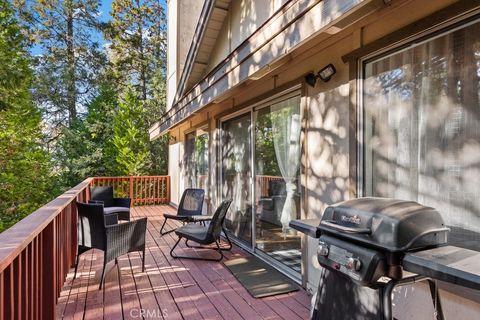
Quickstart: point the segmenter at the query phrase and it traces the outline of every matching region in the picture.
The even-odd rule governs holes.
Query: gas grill
[[[326,209],[318,227],[321,233],[318,249],[318,260],[321,265],[330,269],[336,270],[348,276],[354,281],[364,286],[374,286],[379,277],[386,276],[398,280],[402,278],[401,260],[407,251],[420,250],[446,244],[448,228],[446,228],[439,212],[432,208],[423,206],[415,202],[378,198],[361,198],[347,201],[331,206]]]
[[[433,208],[422,205],[416,202],[382,198],[360,198],[342,202],[331,206],[325,210],[321,220],[298,220],[290,222],[291,227],[319,239],[317,254],[318,263],[325,268],[322,272],[312,319],[392,319],[392,290],[397,286],[427,280],[430,286],[437,319],[443,319],[436,282],[431,279],[438,279],[457,283],[461,280],[469,287],[479,289],[479,264],[464,266],[465,277],[460,276],[457,271],[452,279],[452,272],[442,262],[446,256],[439,257],[446,247],[462,250],[465,255],[465,249],[446,246],[449,229],[445,225],[440,213]],[[477,251],[468,253],[478,256]],[[434,265],[426,266],[425,261]],[[409,266],[409,270],[404,269],[404,265]]]

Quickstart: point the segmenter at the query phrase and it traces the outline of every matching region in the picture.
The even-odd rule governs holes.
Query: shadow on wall
[[[308,205],[307,218],[319,218],[328,205],[348,199],[349,195],[349,152],[348,125],[349,113],[348,109],[349,103],[349,84],[343,84],[328,91],[317,93],[318,89],[309,88],[307,114],[308,119],[307,136],[307,159],[301,163],[306,167],[306,189]]]

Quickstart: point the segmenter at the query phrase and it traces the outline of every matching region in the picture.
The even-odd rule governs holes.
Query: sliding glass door
[[[272,258],[286,265],[297,272],[301,271],[301,240],[294,230],[289,229],[289,221],[300,218],[300,96],[296,95],[271,104],[263,105],[254,112],[255,124],[255,147],[254,151],[255,183],[255,247]]]
[[[291,220],[300,219],[300,194],[301,190],[300,179],[300,96],[297,92],[257,105],[244,114],[221,122],[222,138],[220,150],[221,166],[221,174],[219,183],[223,199],[233,199],[232,204],[226,218],[225,226],[233,238],[274,263],[282,264],[297,273],[301,273],[301,237],[288,226]]]
[[[228,231],[248,247],[252,247],[252,207],[251,184],[252,177],[251,168],[251,116],[249,113],[229,120],[222,123],[222,135],[221,156],[222,162],[221,187],[223,199],[232,199],[233,201],[225,220],[225,225]]]

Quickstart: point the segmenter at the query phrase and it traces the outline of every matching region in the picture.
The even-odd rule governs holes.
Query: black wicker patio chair
[[[118,220],[123,220],[130,221],[130,216],[131,198],[115,198],[113,195],[113,186],[102,186],[100,187],[91,187],[91,195],[89,203],[99,203],[103,204],[104,208],[104,213],[107,214],[118,213]]]
[[[191,223],[184,226],[180,227],[175,230],[176,235],[179,237],[177,241],[170,251],[170,255],[174,258],[181,258],[198,260],[217,261],[221,261],[223,258],[222,248],[220,246],[220,236],[223,229],[223,225],[227,211],[232,201],[230,200],[225,200],[220,205],[215,212],[208,226],[204,226],[197,224]],[[183,256],[175,254],[174,251],[182,238],[185,238],[185,243],[188,248],[196,248],[216,250],[219,254],[219,258],[206,258],[194,256]],[[187,241],[192,241],[200,244],[200,246],[190,246]],[[208,245],[215,243],[216,247],[208,246]]]
[[[78,267],[79,255],[93,248],[99,249],[104,251],[104,257],[103,268],[99,288],[101,289],[104,281],[106,264],[114,259],[117,264],[117,257],[130,252],[142,251],[142,272],[144,272],[145,264],[145,238],[147,223],[147,218],[143,218],[129,222],[119,224],[117,214],[104,214],[102,204],[89,203],[91,204],[77,202],[78,216],[78,224],[77,228],[78,238],[78,244],[74,278],[75,280]]]
[[[164,232],[163,230],[166,224],[168,219],[180,221],[184,223],[189,222],[193,222],[192,220],[194,216],[201,216],[203,207],[204,197],[204,189],[196,189],[190,188],[185,190],[182,196],[176,215],[172,214],[164,214],[164,222],[160,230],[160,234],[163,236],[176,230],[174,229]]]

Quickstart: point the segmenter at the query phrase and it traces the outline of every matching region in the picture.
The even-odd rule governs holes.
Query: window
[[[209,162],[208,151],[209,137],[208,133],[203,130],[198,130],[186,135],[185,150],[185,188],[198,188],[207,190],[208,180]]]
[[[439,210],[448,226],[452,229],[449,240],[451,244],[480,251],[480,117],[479,94],[480,59],[480,24],[478,21],[378,59],[364,63],[363,100],[364,165],[363,178],[365,195],[414,200]]]

